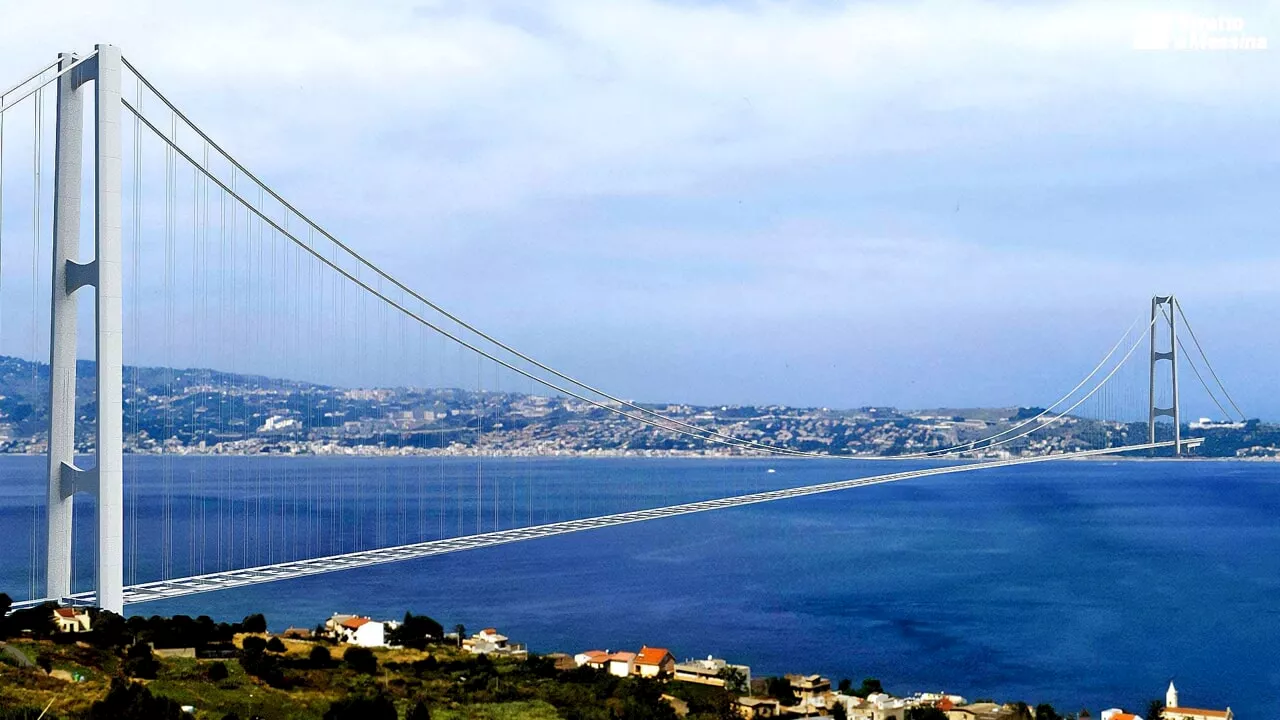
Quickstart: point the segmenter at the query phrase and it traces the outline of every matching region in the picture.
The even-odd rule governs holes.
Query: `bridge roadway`
[[[167,580],[142,583],[124,587],[124,603],[135,604],[257,584],[427,557],[600,528],[887,483],[923,477],[1027,464],[1133,452],[1174,446],[1174,441],[1152,443],[1039,456],[983,461],[906,471],[661,507],[389,547]],[[63,603],[93,605],[94,593],[85,592],[62,599]],[[37,605],[50,599],[14,603],[15,609]],[[1184,448],[1198,446],[1202,439],[1183,439]]]

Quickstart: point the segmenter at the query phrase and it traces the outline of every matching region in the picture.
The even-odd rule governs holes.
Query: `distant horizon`
[[[913,407],[881,403],[866,403],[854,405],[808,405],[768,402],[697,402],[624,398],[629,401],[648,406],[679,405],[702,408],[777,407],[807,410],[825,410],[835,412],[851,412],[883,409],[918,415],[933,413],[944,415],[962,415],[966,411],[978,413],[994,411],[1032,409],[1043,410],[1048,406],[1041,403],[950,406],[928,405]],[[177,372],[207,372],[272,382],[283,382],[350,391],[367,391],[405,389],[491,393],[541,397],[556,397],[564,395],[548,388],[545,394],[527,392],[518,390],[482,389],[443,385],[381,385],[359,386],[294,379],[259,373],[243,373],[196,366],[171,368],[163,365],[136,365],[125,364],[126,371],[133,368],[162,372],[171,370]],[[1216,422],[1230,419],[1183,412],[1183,423],[1208,417]],[[15,361],[29,364],[34,361],[17,356],[0,354],[0,361]],[[95,360],[79,358],[77,362],[78,367],[95,364]],[[1270,423],[1271,419],[1250,416],[1246,419]],[[38,367],[48,367],[48,361],[37,362]],[[130,384],[126,374],[125,386]]]

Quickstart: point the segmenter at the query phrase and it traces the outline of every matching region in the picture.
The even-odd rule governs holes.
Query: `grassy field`
[[[288,675],[294,686],[288,689],[276,689],[247,674],[237,660],[223,661],[229,677],[216,683],[208,679],[210,667],[218,661],[183,658],[159,658],[160,669],[155,679],[138,679],[153,693],[196,708],[196,717],[219,720],[232,711],[244,718],[256,716],[273,719],[319,720],[333,701],[354,694],[386,694],[394,697],[402,713],[419,698],[433,700],[433,717],[502,720],[509,718],[557,718],[555,708],[543,702],[492,703],[469,705],[448,701],[449,681],[444,678],[425,678],[386,669],[386,663],[408,664],[431,657],[442,663],[471,661],[451,648],[437,648],[432,652],[392,649],[376,651],[381,669],[377,676],[350,671],[339,662],[342,648],[334,648],[335,666],[324,669],[290,669]],[[83,645],[29,640],[8,643],[31,659],[47,657],[53,670],[61,670],[83,679],[77,682],[58,679],[38,668],[26,669],[0,661],[0,708],[33,707],[42,708],[52,701],[50,713],[56,717],[75,717],[87,712],[92,703],[106,695],[112,677],[120,673],[122,661],[116,655]],[[274,655],[300,664],[305,662],[315,643],[285,640],[286,652]],[[236,636],[237,647],[246,636]]]
[[[389,699],[402,719],[417,702],[425,703],[435,720],[549,720],[553,718],[674,718],[665,702],[658,700],[658,686],[646,681],[620,680],[599,672],[559,673],[546,660],[482,659],[449,646],[432,646],[427,650],[375,649],[378,666],[375,672],[357,671],[341,660],[345,647],[286,639],[283,652],[267,653],[270,661],[283,670],[271,684],[247,672],[240,659],[214,660],[157,656],[158,667],[154,679],[131,678],[155,695],[195,708],[194,717],[203,720],[220,720],[232,712],[244,720],[257,717],[267,720],[321,720],[335,701],[374,697]],[[6,709],[49,707],[48,720],[80,718],[110,691],[112,681],[129,669],[119,651],[103,650],[84,644],[29,639],[10,642],[13,648],[57,673],[47,673],[39,667],[20,667],[16,661],[0,662],[0,719],[7,720]],[[309,658],[318,644],[332,652],[332,662],[318,665]],[[211,680],[211,670],[221,662],[227,677]],[[238,649],[249,635],[237,634],[234,642]],[[632,710],[610,714],[605,705]]]

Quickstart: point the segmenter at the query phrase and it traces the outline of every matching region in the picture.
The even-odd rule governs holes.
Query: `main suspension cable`
[[[15,99],[6,104],[0,105],[0,114],[19,104],[27,97],[39,91],[59,78],[73,70],[97,55],[97,50],[72,64],[56,73],[44,79],[39,83],[27,89]],[[32,81],[58,64],[61,60],[56,60],[52,64],[0,96],[11,94]]]
[[[124,64],[154,95],[235,168],[262,188],[285,209],[294,214],[351,257],[391,283],[405,293],[480,338],[534,366],[582,389],[642,414],[691,431],[684,434],[705,439],[718,438],[725,444],[756,449],[770,453],[822,458],[845,457],[787,449],[739,438],[670,417],[614,395],[545,364],[490,335],[417,292],[370,261],[330,233],[276,192],[212,139],[170,101],[126,59],[121,58]],[[566,393],[605,409],[616,410],[610,406],[587,400],[576,394]],[[535,378],[548,387],[566,392],[556,386]],[[307,248],[298,238],[288,235],[295,242]],[[524,373],[503,361],[505,367]],[[376,292],[381,298],[391,301],[380,292]],[[484,353],[490,359],[499,361],[488,353]],[[478,352],[473,346],[466,346]],[[439,332],[444,332],[432,325]]]
[[[280,204],[354,259],[410,296],[478,337],[571,384],[635,412],[627,412],[605,402],[598,401],[532,374],[486,351],[429,321],[339,266],[272,220],[204,168],[198,168],[248,209],[261,217],[300,247],[375,296],[433,330],[476,353],[551,389],[595,406],[656,428],[726,445],[769,453],[801,457],[856,459],[855,455],[834,455],[790,449],[743,439],[676,419],[613,395],[561,372],[521,352],[463,320],[415,291],[371,262],[329,233],[259,179],[191,121],[132,65],[125,60],[125,64],[144,85],[181,120],[248,179],[254,182]],[[901,460],[916,457],[939,457],[944,454],[964,451],[976,445],[1015,431],[1043,417],[1081,388],[1101,369],[1128,335],[1127,331],[1102,361],[1067,394],[1037,415],[994,436],[948,448],[894,457]],[[179,154],[198,167],[192,158],[174,143],[170,143]],[[163,140],[170,142],[144,116],[142,120]],[[142,115],[125,100],[124,105],[137,116]]]
[[[1247,420],[1246,416],[1232,398],[1222,382],[1213,368],[1196,335],[1192,326],[1186,316],[1179,301],[1175,297],[1174,304],[1180,317],[1182,317],[1183,322],[1192,338],[1194,344],[1205,363],[1206,367],[1227,400],[1240,416],[1242,420]],[[1228,415],[1224,409],[1224,415]]]

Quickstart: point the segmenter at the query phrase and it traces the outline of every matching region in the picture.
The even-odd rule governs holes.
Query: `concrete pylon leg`
[[[49,505],[47,597],[58,599],[71,595],[73,495],[88,492],[97,497],[96,599],[100,608],[123,613],[123,369],[122,208],[121,55],[118,48],[99,44],[96,55],[59,78],[52,300],[51,305],[51,390],[49,438]],[[95,336],[97,375],[97,464],[92,470],[81,470],[74,466],[77,335],[75,291],[90,284],[96,288]],[[83,85],[92,80],[95,86],[95,259],[88,263],[78,263],[83,163]],[[67,68],[74,60],[64,54],[61,67]]]
[[[100,44],[97,48],[96,117],[96,237],[97,289],[96,297],[97,383],[97,519],[98,525],[97,604],[104,609],[123,614],[123,307],[122,268],[122,113],[121,90],[122,62],[119,48]]]
[[[78,78],[69,72],[58,79],[55,161],[55,195],[53,216],[50,369],[50,411],[48,441],[48,504],[46,596],[57,599],[72,594],[72,543],[73,497],[64,491],[63,468],[73,464],[75,447],[77,330],[77,306],[73,288],[69,289],[66,276],[69,263],[79,259],[83,165],[83,90]],[[73,55],[66,53],[60,56],[60,69],[67,69],[74,61]]]

